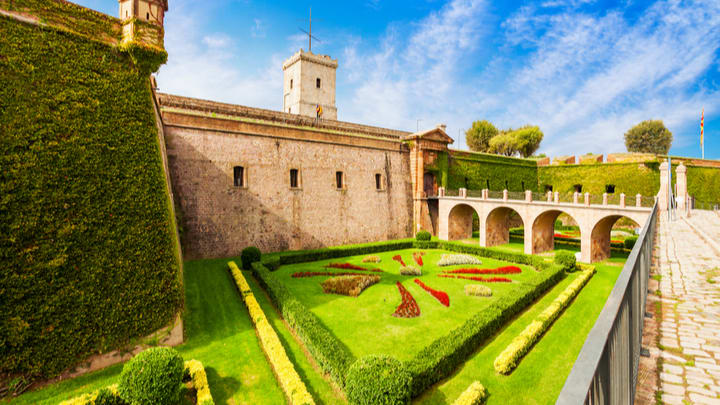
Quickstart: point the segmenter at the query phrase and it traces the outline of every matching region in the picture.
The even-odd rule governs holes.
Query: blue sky
[[[720,159],[720,1],[552,0],[526,1],[456,0],[262,1],[248,0],[171,0],[166,18],[166,47],[171,57],[158,74],[158,85],[163,92],[278,110],[282,108],[282,61],[301,47],[307,49],[307,38],[299,30],[313,7],[313,33],[323,41],[313,43],[313,51],[338,59],[337,95],[338,119],[411,131],[423,129],[445,122],[457,148],[466,149],[463,132],[474,120],[487,119],[501,128],[538,124],[546,135],[540,151],[550,155],[625,152],[623,132],[644,119],[662,119],[675,136],[671,154],[700,157],[699,126],[701,108],[705,108],[705,158]],[[73,0],[79,4],[116,16],[116,0]]]

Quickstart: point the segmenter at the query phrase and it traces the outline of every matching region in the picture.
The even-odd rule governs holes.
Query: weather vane
[[[312,40],[314,39],[319,42],[323,42],[321,40],[317,38],[312,35],[312,10],[310,7],[309,22],[309,30],[307,31],[302,28],[299,28],[299,30],[308,35],[309,46],[309,50],[311,53],[312,49]]]

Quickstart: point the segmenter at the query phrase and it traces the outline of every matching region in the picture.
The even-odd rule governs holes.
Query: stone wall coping
[[[270,110],[218,102],[168,94],[158,93],[158,102],[163,110],[173,109],[180,113],[198,112],[207,115],[224,115],[228,118],[242,118],[304,128],[315,131],[332,131],[351,136],[360,136],[389,139],[401,142],[402,138],[411,134],[410,132],[326,119],[317,120],[311,117]]]
[[[435,199],[442,199],[468,202],[497,203],[503,205],[531,205],[553,207],[592,209],[607,211],[613,211],[617,210],[639,212],[651,212],[653,208],[643,207],[638,207],[630,206],[622,207],[619,205],[604,205],[592,204],[588,206],[583,204],[561,203],[563,202],[558,203],[543,201],[535,201],[528,202],[524,200],[508,200],[488,198],[484,200],[480,198],[467,198],[456,196],[447,196],[443,197],[429,197]]]

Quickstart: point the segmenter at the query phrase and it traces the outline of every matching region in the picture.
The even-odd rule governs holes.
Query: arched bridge
[[[460,189],[457,196],[447,196],[441,188],[438,194],[437,228],[439,239],[451,240],[472,238],[473,212],[479,217],[479,233],[480,245],[487,247],[509,243],[510,216],[514,210],[522,220],[524,228],[524,252],[528,254],[537,254],[554,248],[554,226],[557,218],[562,212],[572,217],[579,226],[581,245],[581,262],[596,262],[610,257],[611,229],[620,218],[627,217],[642,226],[650,216],[652,209],[646,206],[653,202],[654,198],[635,196],[632,206],[626,205],[624,195],[620,195],[619,201],[608,202],[608,195],[604,195],[602,201],[594,204],[590,195],[577,193],[566,202],[560,199],[558,193],[543,195],[540,201],[532,192],[518,193],[511,197],[507,191],[491,198],[489,190],[483,190],[479,197],[468,197],[467,190]]]

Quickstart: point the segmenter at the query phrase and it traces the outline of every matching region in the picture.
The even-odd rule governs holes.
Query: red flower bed
[[[573,239],[575,239],[575,237],[567,235],[556,233],[554,235],[555,238]]]
[[[465,268],[457,269],[453,270],[445,271],[445,273],[461,274],[518,274],[522,272],[521,268],[514,266],[505,266],[494,269]]]
[[[381,270],[376,268],[372,269],[369,269],[359,266],[348,263],[331,263],[325,266],[325,268],[347,269],[352,270],[364,271],[379,272],[384,272]]]
[[[346,272],[297,272],[292,274],[292,278],[300,278],[320,276],[336,276],[357,275],[366,275],[362,273]]]
[[[414,252],[413,255],[413,257],[415,261],[419,266],[423,266],[423,263],[422,256],[426,255],[425,254],[425,252]]]
[[[406,267],[406,266],[400,255],[397,255],[392,258],[392,259],[400,263],[402,267]]]
[[[423,282],[416,278],[414,282],[430,293],[434,297],[444,306],[449,307],[449,297],[447,293],[433,289],[423,283]]]
[[[476,276],[467,276],[457,275],[439,274],[438,277],[451,278],[464,279],[483,282],[512,282],[512,280],[504,277],[493,277],[487,278]]]
[[[402,299],[401,304],[397,307],[396,311],[391,315],[395,317],[407,318],[411,318],[416,317],[420,315],[420,311],[419,307],[409,291],[398,281],[396,284],[400,292]]]

